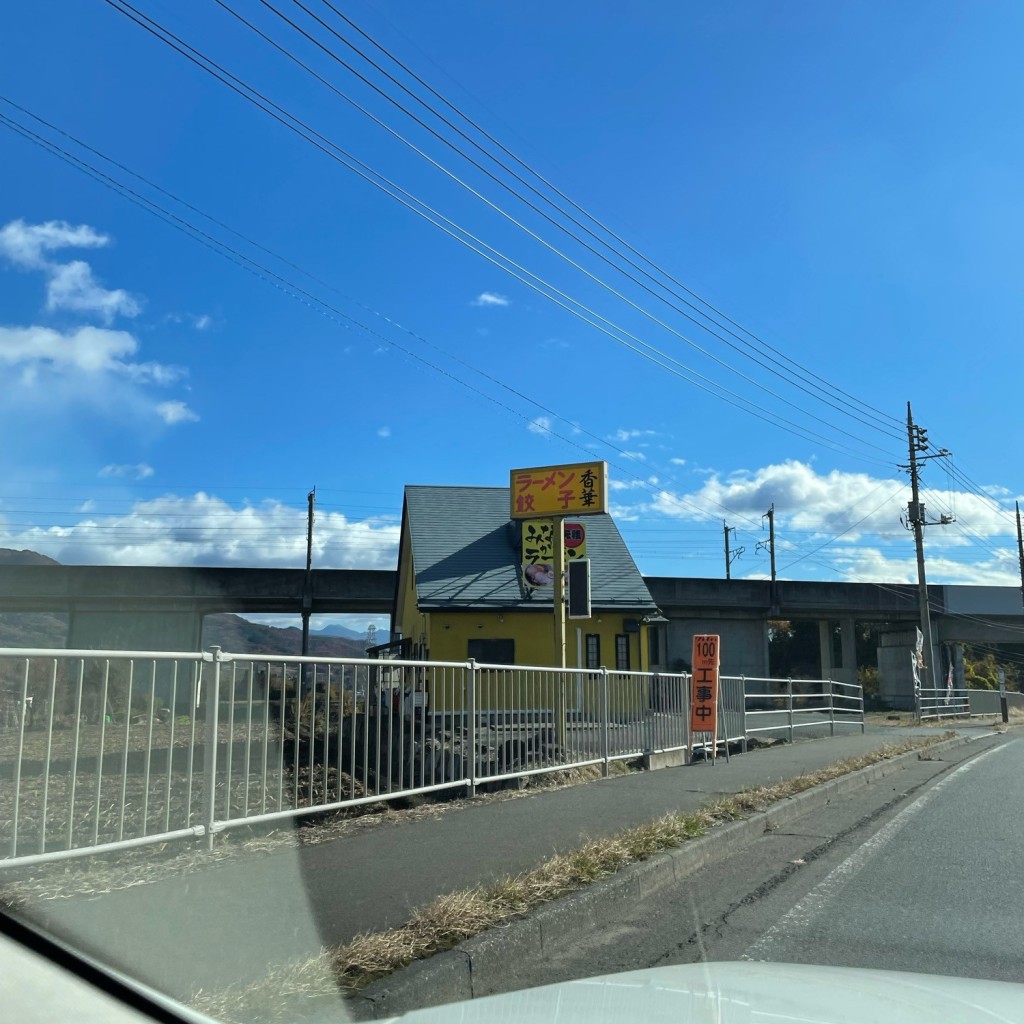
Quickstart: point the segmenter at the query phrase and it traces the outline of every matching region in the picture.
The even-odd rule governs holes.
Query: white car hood
[[[908,973],[758,962],[732,962],[671,966],[580,980],[415,1011],[399,1018],[405,1024],[541,1024],[620,1024],[624,1022],[687,1024],[843,1024],[929,1022],[983,1024],[991,1022],[1024,1022],[1024,985]]]

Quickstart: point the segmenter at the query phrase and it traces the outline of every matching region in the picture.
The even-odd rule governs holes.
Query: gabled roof
[[[551,608],[552,598],[546,588],[529,595],[522,586],[518,545],[519,523],[509,520],[509,488],[426,486],[406,486],[404,516],[409,528],[418,604],[421,609],[494,608]],[[594,610],[627,610],[653,614],[657,608],[611,516],[602,514],[585,516],[588,556],[591,561],[591,597]]]

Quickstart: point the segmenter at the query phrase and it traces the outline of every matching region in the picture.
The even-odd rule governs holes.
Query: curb
[[[706,835],[627,866],[606,879],[544,905],[527,916],[483,932],[452,949],[411,964],[347,999],[345,1005],[354,1020],[368,1020],[394,1017],[418,1009],[485,996],[514,988],[519,966],[531,963],[574,940],[580,933],[601,928],[621,918],[622,910],[705,867],[715,864],[762,837],[768,824],[782,826],[846,793],[857,790],[901,769],[904,764],[924,753],[936,754],[1000,735],[986,736],[960,736],[871,765],[781,800],[768,809],[716,829]]]

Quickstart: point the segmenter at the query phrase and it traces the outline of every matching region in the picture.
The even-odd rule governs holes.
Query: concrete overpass
[[[312,570],[308,583],[303,569],[62,565],[0,565],[0,611],[66,613],[69,617],[67,647],[190,651],[200,649],[203,616],[218,612],[300,615],[304,609],[314,614],[364,613],[389,614],[392,608],[396,572],[389,570]]]
[[[397,574],[390,570],[312,570],[308,582],[303,569],[44,565],[0,565],[0,611],[68,613],[68,648],[195,650],[200,646],[203,616],[214,612],[310,614],[388,614],[391,610]],[[916,586],[792,581],[740,580],[647,577],[650,592],[667,619],[659,641],[657,663],[669,671],[689,661],[693,633],[712,632],[721,634],[725,673],[755,676],[768,675],[767,621],[775,618],[818,621],[822,674],[843,681],[856,681],[855,622],[883,622],[893,626],[891,651],[879,658],[890,663],[888,674],[901,693],[907,686],[909,647],[918,618]],[[974,642],[991,644],[1024,642],[1024,618],[1018,587],[930,586],[935,644]],[[840,625],[840,650],[834,651],[834,625]],[[941,664],[936,651],[931,664]]]

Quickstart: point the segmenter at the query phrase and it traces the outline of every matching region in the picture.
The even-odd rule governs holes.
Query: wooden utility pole
[[[908,400],[907,407],[907,421],[909,464],[912,492],[911,502],[908,506],[908,519],[914,534],[917,561],[919,616],[924,648],[919,687],[915,690],[915,715],[920,718],[921,708],[921,691],[935,688],[937,684],[934,672],[931,621],[926,576],[923,540],[923,531],[925,523],[925,512],[920,502],[919,487],[918,454],[928,448],[927,431],[913,423],[911,404]]]
[[[1016,502],[1016,514],[1018,545],[1019,561],[1021,580],[1022,603],[1024,603],[1024,535],[1022,535],[1022,526],[1019,502]]]

